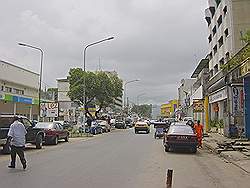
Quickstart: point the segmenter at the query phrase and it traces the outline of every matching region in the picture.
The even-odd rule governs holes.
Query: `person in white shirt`
[[[10,144],[11,150],[11,164],[7,167],[11,168],[15,168],[16,158],[16,154],[18,155],[23,166],[23,169],[26,169],[26,160],[24,155],[25,141],[25,136],[27,133],[27,132],[24,125],[20,122],[21,120],[17,117],[15,116],[13,120],[13,122],[10,126],[9,132],[8,133],[7,144]]]

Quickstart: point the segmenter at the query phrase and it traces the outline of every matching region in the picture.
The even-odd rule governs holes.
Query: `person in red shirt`
[[[202,142],[203,130],[203,126],[204,125],[200,124],[200,120],[198,120],[196,124],[194,126],[195,131],[197,136],[198,142],[198,148],[202,148]]]

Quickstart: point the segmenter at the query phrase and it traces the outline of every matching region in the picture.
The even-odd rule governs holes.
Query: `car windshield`
[[[39,122],[41,123],[37,123],[35,127],[36,128],[49,129],[53,127],[53,123],[45,123]]]
[[[189,126],[183,125],[180,125],[176,126],[171,126],[168,132],[168,133],[173,134],[192,134],[194,133],[193,129]]]

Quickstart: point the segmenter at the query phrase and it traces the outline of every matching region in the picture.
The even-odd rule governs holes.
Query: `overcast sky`
[[[0,59],[23,67],[39,73],[39,52],[16,45],[20,41],[41,47],[45,51],[44,63],[44,81],[48,86],[56,86],[56,78],[62,78],[66,77],[70,68],[82,66],[82,50],[86,44],[111,36],[115,36],[114,40],[89,48],[87,52],[87,70],[97,70],[99,66],[99,58],[101,70],[115,70],[124,81],[140,79],[138,83],[128,84],[127,92],[131,101],[136,102],[136,96],[144,92],[146,94],[140,98],[140,102],[160,104],[177,97],[177,88],[182,78],[189,78],[200,59],[206,56],[207,50],[207,30],[204,18],[204,10],[207,6],[207,0],[7,0],[1,2],[0,11]]]

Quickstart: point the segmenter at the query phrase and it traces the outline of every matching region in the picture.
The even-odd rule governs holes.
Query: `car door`
[[[25,127],[25,128],[27,132],[26,137],[26,141],[29,142],[34,141],[36,137],[36,132],[33,128],[32,124],[28,119],[22,118],[21,122],[22,122]]]
[[[55,123],[54,126],[56,135],[57,135],[60,140],[61,138],[61,131],[59,125],[59,123]]]
[[[60,140],[61,139],[66,137],[66,132],[63,127],[59,122],[58,124],[57,124],[60,136]]]

